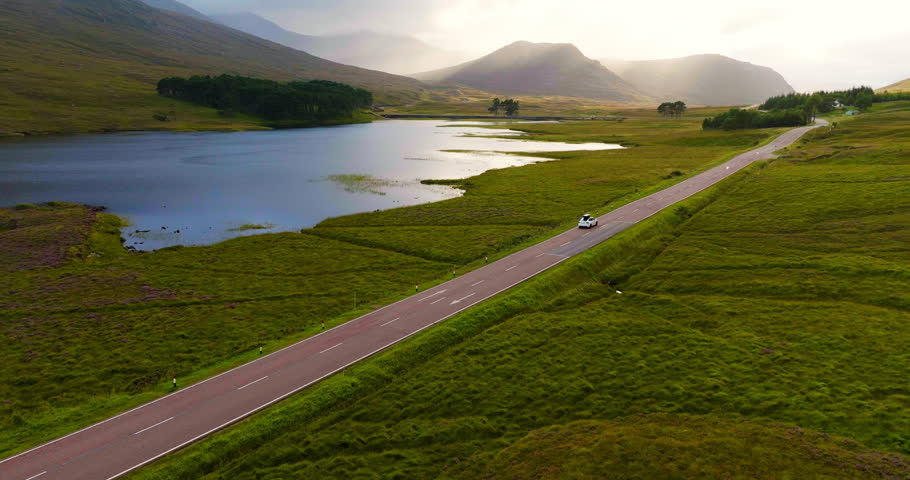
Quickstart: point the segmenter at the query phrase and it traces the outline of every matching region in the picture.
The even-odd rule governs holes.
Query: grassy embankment
[[[609,471],[618,478],[908,478],[910,445],[910,397],[905,369],[910,359],[910,228],[910,155],[910,102],[876,105],[870,113],[812,133],[783,159],[757,167],[683,203],[692,216],[667,211],[545,274],[282,404],[136,474],[132,478],[379,478],[527,478],[585,478],[585,473]],[[606,281],[618,282],[625,295],[616,295]]]
[[[684,178],[665,179],[674,171],[691,173],[769,138],[768,132],[702,133],[696,117],[675,121],[643,117],[617,122],[523,126],[541,139],[583,141],[623,141],[640,145],[626,150],[557,154],[561,161],[492,171],[465,181],[469,192],[463,198],[359,216],[349,220],[332,219],[304,234],[277,234],[239,238],[208,247],[170,249],[149,254],[126,254],[117,243],[116,218],[102,214],[91,235],[91,214],[78,207],[7,209],[0,214],[0,251],[5,256],[0,264],[0,327],[6,346],[0,353],[0,376],[16,380],[0,386],[0,457],[24,449],[168,392],[167,377],[176,373],[184,385],[254,357],[255,347],[263,342],[269,351],[319,331],[323,319],[328,326],[404,296],[417,282],[423,287],[446,276],[452,268],[472,268],[484,253],[494,257],[547,234],[587,210],[607,210],[645,192]]]

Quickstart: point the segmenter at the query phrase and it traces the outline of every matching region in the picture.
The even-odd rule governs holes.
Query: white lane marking
[[[474,287],[485,282],[485,280],[481,280],[481,281],[475,283],[470,286],[473,287]]]
[[[344,343],[340,343],[319,352],[319,354],[322,354],[327,352],[337,347],[342,345]]]
[[[428,299],[440,294],[441,294],[447,291],[447,289],[444,289],[440,291],[430,295],[424,297],[416,301],[421,302]]]
[[[112,480],[154,461],[172,452],[180,449],[232,424],[290,396],[358,362],[409,338],[473,306],[473,304],[463,307],[433,322],[394,341],[383,347],[378,348],[310,382],[298,387],[243,414],[169,449],[106,479]],[[523,282],[559,264],[569,257],[565,257],[550,265],[546,266],[523,279],[515,282],[481,299],[478,303],[490,298]]]
[[[517,265],[513,265],[515,266],[512,266],[506,269],[505,271],[507,271],[507,272],[512,270],[513,269],[517,267]]]
[[[432,305],[437,303],[445,299],[447,297],[443,297],[430,303]]]
[[[633,214],[639,211],[641,209],[634,209],[636,210],[633,210],[632,214],[633,212]]]
[[[167,419],[153,425],[141,430],[134,433],[133,435],[138,435],[146,431],[156,427],[174,419],[176,417],[171,417]]]
[[[591,233],[593,232],[588,232],[582,235],[582,237],[584,237],[590,234]]]
[[[33,476],[26,479],[24,480],[31,480],[39,477],[47,473],[47,471],[45,471]]]
[[[571,241],[567,242],[566,242],[560,245],[560,247],[563,247],[571,243]]]
[[[268,376],[264,376],[264,377],[258,379],[240,387],[236,390],[241,390],[256,383],[268,378]]]
[[[381,324],[381,326],[386,326],[400,319],[400,317],[398,317],[394,319],[385,323]]]
[[[542,253],[536,256],[535,258],[538,258],[546,254],[546,252],[544,253]]]
[[[460,299],[455,300],[450,303],[450,305],[454,305],[463,301],[464,300],[473,296],[476,295],[476,292],[475,292]]]

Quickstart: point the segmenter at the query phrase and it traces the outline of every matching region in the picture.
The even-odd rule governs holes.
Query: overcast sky
[[[621,1],[601,0],[183,0],[187,4],[205,13],[233,11],[252,11],[298,33],[321,34],[368,30],[414,36],[436,47],[464,53],[471,57],[483,55],[517,40],[574,43],[590,58],[646,59],[667,58],[703,53],[717,53],[776,69],[798,90],[833,89],[862,84],[879,87],[910,77],[910,0],[865,1],[765,0],[756,3],[743,0],[629,0]]]

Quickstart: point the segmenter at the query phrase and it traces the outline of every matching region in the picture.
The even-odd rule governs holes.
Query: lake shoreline
[[[36,137],[68,137],[92,135],[102,135],[124,133],[200,133],[204,132],[223,133],[307,129],[362,124],[386,119],[373,115],[371,119],[365,113],[364,116],[347,120],[341,119],[328,121],[316,124],[306,124],[302,123],[285,126],[280,124],[270,123],[251,124],[243,123],[231,124],[216,127],[184,128],[168,128],[164,126],[160,128],[104,128],[92,130],[77,131],[53,130],[26,130],[0,131],[0,142],[9,139],[18,139]]]
[[[450,122],[392,120],[330,127],[239,132],[189,132],[133,131],[96,135],[26,138],[0,143],[8,160],[0,164],[0,187],[3,204],[40,203],[49,199],[78,204],[104,205],[133,225],[122,231],[128,245],[140,250],[155,250],[174,245],[211,245],[234,237],[267,232],[298,231],[339,216],[431,203],[463,196],[462,180],[490,170],[545,161],[553,156],[533,153],[623,148],[619,145],[598,142],[574,143],[527,140],[521,132],[502,125],[491,130],[485,125],[440,125]],[[250,232],[237,227],[254,224],[273,227]]]

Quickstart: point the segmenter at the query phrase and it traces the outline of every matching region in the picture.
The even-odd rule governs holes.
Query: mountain
[[[621,102],[652,101],[648,97],[598,62],[585,57],[573,44],[536,43],[518,41],[481,58],[449,68],[413,75],[420,80],[437,83],[455,83],[504,94],[551,95],[588,98]]]
[[[893,93],[906,92],[910,92],[910,79],[907,79],[879,89],[875,91],[880,93],[885,91]]]
[[[708,54],[671,59],[635,61],[601,60],[625,80],[640,90],[661,100],[682,100],[690,103],[708,105],[738,105],[759,103],[774,95],[795,91],[780,74],[770,68],[736,60],[722,55]]]
[[[153,7],[189,16],[203,20],[210,20],[205,15],[186,5],[175,0],[141,0],[146,4]]]
[[[339,35],[316,36],[306,35],[290,31],[264,18],[248,12],[230,14],[212,15],[212,19],[232,28],[324,58],[341,63],[387,72],[405,74],[445,66],[463,60],[458,54],[434,48],[412,37],[382,34],[373,32],[362,32]]]
[[[339,64],[211,22],[151,7],[137,0],[2,0],[0,7],[0,131],[52,130],[57,131],[82,131],[103,128],[146,128],[145,124],[124,124],[119,119],[162,103],[155,93],[155,85],[162,77],[226,73],[281,80],[326,79],[350,84],[372,90],[378,102],[397,103],[418,99],[425,86],[415,79]]]

